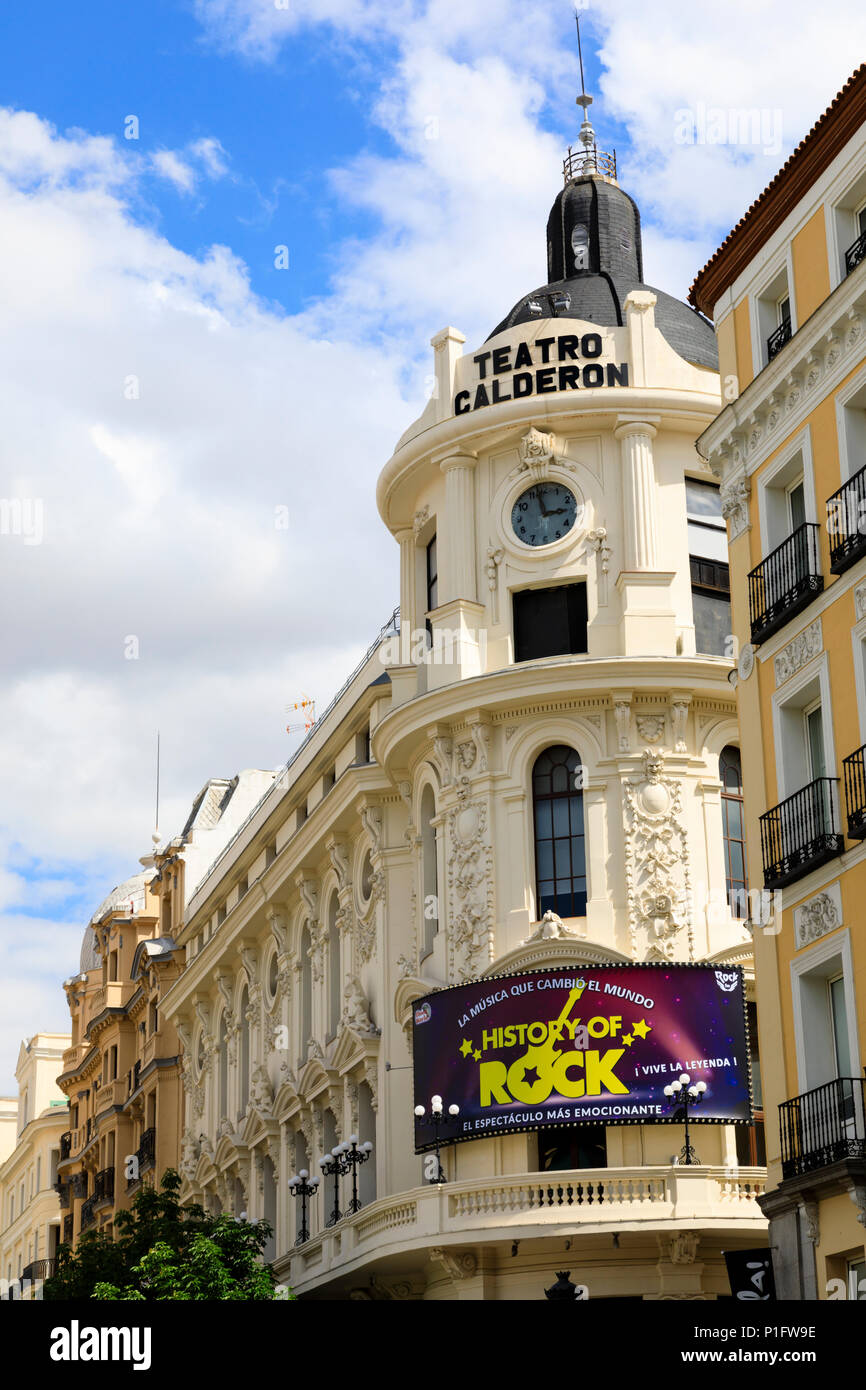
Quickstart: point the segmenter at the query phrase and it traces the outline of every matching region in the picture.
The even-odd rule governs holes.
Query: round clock
[[[528,545],[535,547],[547,545],[563,537],[574,525],[577,515],[577,503],[574,493],[564,484],[550,481],[536,484],[525,491],[516,501],[512,510],[512,528],[518,539]]]

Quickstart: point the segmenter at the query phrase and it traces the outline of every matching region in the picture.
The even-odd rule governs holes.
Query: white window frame
[[[778,327],[778,307],[784,298],[789,299],[792,337],[797,330],[796,304],[793,289],[794,283],[792,246],[790,237],[770,264],[762,278],[760,284],[749,296],[753,354],[753,372],[756,377],[768,364],[767,349],[768,333],[764,333],[763,312],[762,306],[775,305],[777,322],[774,326]],[[786,292],[778,296],[771,288],[783,273],[786,281]]]
[[[857,473],[866,463],[866,454],[859,456],[857,450],[857,444],[849,432],[849,411],[856,408],[849,403],[860,393],[866,393],[866,364],[856,375],[837,391],[835,401],[840,479],[840,486]],[[866,403],[863,408],[866,415]]]
[[[866,743],[866,615],[851,628],[856,698],[861,746]]]
[[[758,516],[761,534],[762,559],[771,553],[780,542],[769,544],[769,509],[767,492],[771,489],[788,492],[793,483],[783,484],[775,482],[797,456],[801,454],[806,521],[812,523],[818,522],[810,425],[805,425],[785,446],[779,453],[756,477],[758,500]]]
[[[862,196],[866,191],[866,172],[863,168],[859,150],[850,160],[843,171],[825,195],[824,201],[831,293],[847,278],[843,272],[844,254],[855,238],[846,231],[844,238],[840,235],[839,221],[848,216],[855,225],[859,214],[866,206],[866,199]],[[853,188],[855,199],[849,206],[845,206],[845,200],[851,196]]]
[[[810,975],[830,981],[830,972],[817,969],[839,958],[842,967],[841,972],[844,979],[852,1074],[856,1076],[862,1072],[857,1028],[856,1001],[853,978],[853,964],[850,933],[848,927],[816,942],[807,948],[790,962],[796,1056],[797,1062],[799,1095],[829,1081],[817,1081],[810,1078],[807,1064],[810,1050],[814,1040],[811,1035],[807,1038],[804,1018],[802,986],[803,978]],[[827,1026],[832,1030],[832,1020],[828,1013]],[[832,978],[841,973],[834,969]]]
[[[828,652],[822,651],[772,695],[772,711],[775,753],[777,793],[779,803],[806,785],[797,778],[795,784],[791,771],[791,759],[785,753],[786,729],[782,721],[787,705],[800,710],[802,717],[803,739],[807,737],[805,713],[819,702],[822,707],[826,774],[829,778],[835,776],[836,762],[831,703]],[[801,703],[795,699],[806,688],[818,680],[819,697]],[[833,789],[838,816],[838,786],[834,785]],[[807,746],[804,750],[808,767]]]

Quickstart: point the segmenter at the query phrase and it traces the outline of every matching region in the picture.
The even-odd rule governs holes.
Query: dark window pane
[[[730,601],[722,595],[692,588],[696,649],[697,653],[723,656],[727,654],[726,647],[731,630]]]
[[[720,488],[713,484],[686,479],[686,490],[687,514],[692,515],[716,518],[723,521],[721,506]]]
[[[555,848],[555,872],[557,879],[566,879],[570,881],[571,875],[571,868],[570,845],[568,840],[556,840],[554,844]]]
[[[536,837],[550,839],[552,835],[552,815],[551,804],[550,800],[536,801],[535,811]]]
[[[515,661],[523,661],[558,655],[585,652],[587,648],[587,622],[586,585],[582,583],[541,590],[527,590],[516,593],[513,600],[514,622]]]
[[[538,841],[537,848],[537,871],[539,879],[549,879],[553,874],[553,840]]]
[[[559,836],[568,836],[570,832],[570,822],[568,798],[557,798],[552,800],[554,835]]]

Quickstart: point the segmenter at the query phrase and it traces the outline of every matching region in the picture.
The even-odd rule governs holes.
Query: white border
[[[801,977],[813,973],[815,966],[826,962],[834,956],[841,956],[844,981],[852,1075],[857,1076],[861,1072],[856,1010],[856,996],[854,986],[852,949],[849,928],[843,928],[804,950],[790,962],[797,1064],[800,1094],[814,1088],[807,1081],[806,1060],[807,1039],[804,1032],[801,991],[799,987]]]

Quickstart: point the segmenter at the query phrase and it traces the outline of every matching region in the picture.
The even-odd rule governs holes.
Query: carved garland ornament
[[[669,960],[681,952],[680,937],[686,931],[689,961],[694,959],[694,949],[689,847],[685,826],[680,818],[682,807],[682,782],[663,776],[663,757],[648,749],[644,755],[645,772],[641,780],[624,783],[625,812],[626,876],[631,953],[635,956],[642,952],[649,959]]]

